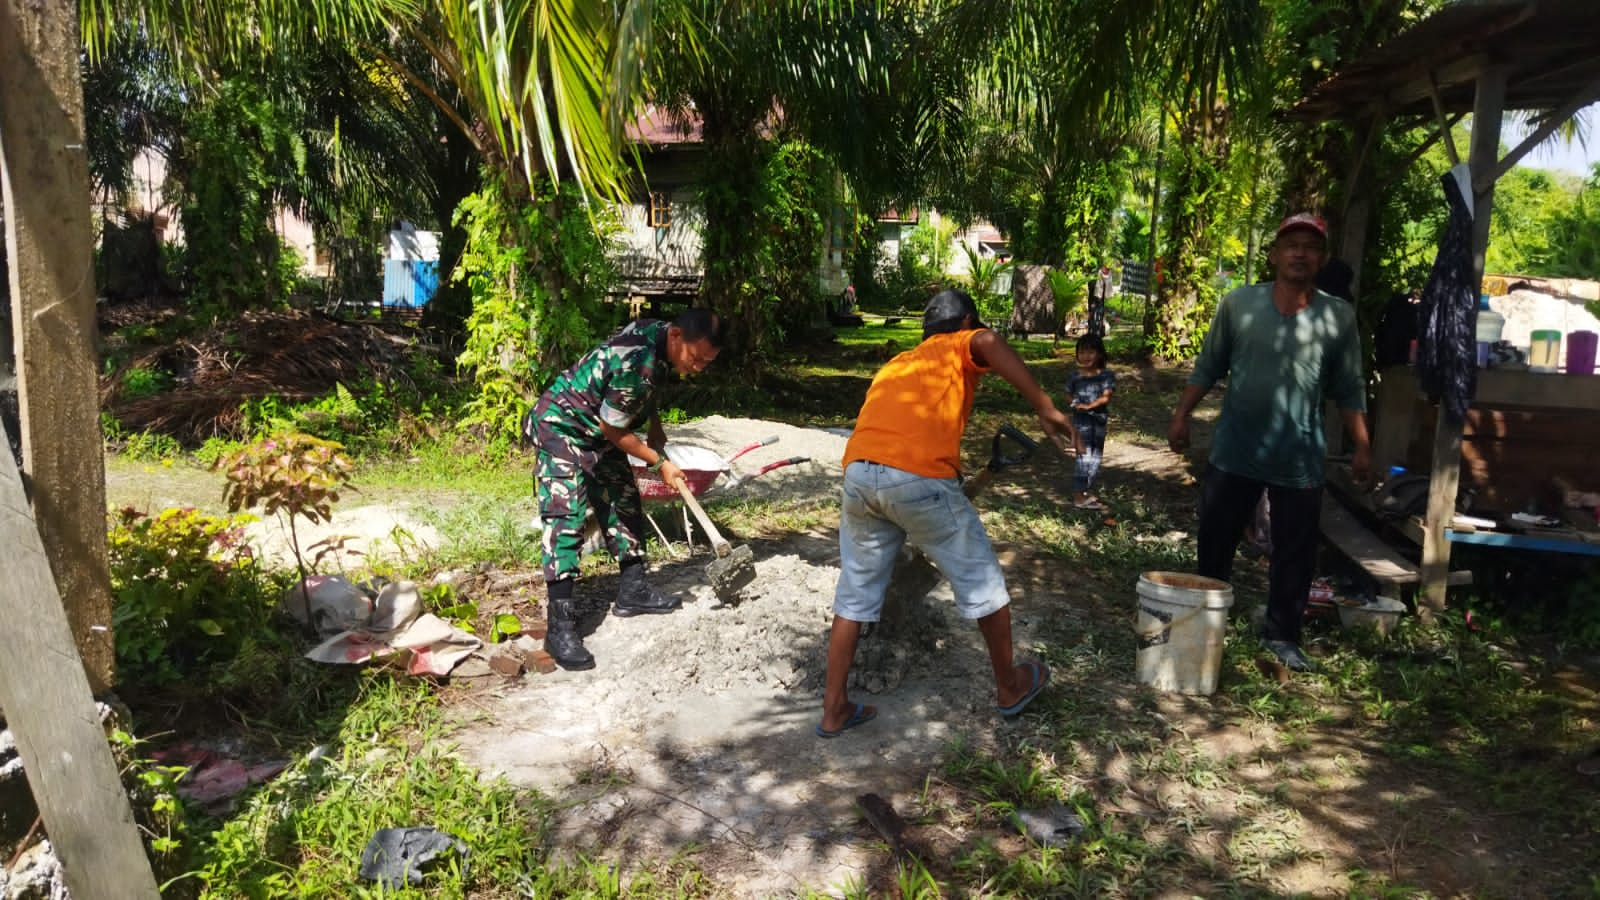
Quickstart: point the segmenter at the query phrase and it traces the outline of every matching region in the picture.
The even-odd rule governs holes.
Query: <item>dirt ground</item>
[[[1108,804],[1097,812],[1134,832],[1148,826],[1197,857],[1218,859],[1221,872],[1240,844],[1283,842],[1284,853],[1258,873],[1230,873],[1283,895],[1347,896],[1351,868],[1382,872],[1441,896],[1545,896],[1534,873],[1555,861],[1517,837],[1500,810],[1462,784],[1426,784],[1368,743],[1355,710],[1290,742],[1275,728],[1206,699],[1154,694],[1134,683],[1131,644],[1135,586],[1105,585],[1019,547],[998,547],[1014,596],[1014,624],[1019,660],[1048,647],[1060,664],[1035,713],[1010,723],[997,715],[987,658],[975,627],[957,617],[943,582],[927,598],[919,628],[896,644],[867,638],[862,653],[874,655],[854,698],[878,706],[878,718],[831,741],[816,737],[832,592],[839,564],[836,532],[829,526],[750,542],[759,576],[737,605],[719,605],[703,578],[710,556],[703,539],[690,560],[658,565],[654,579],[687,601],[677,614],[621,619],[604,614],[615,585],[614,568],[579,583],[578,596],[592,611],[588,644],[599,663],[591,672],[453,679],[448,692],[461,754],[488,777],[500,776],[560,801],[553,846],[633,866],[689,853],[727,897],[770,897],[892,883],[893,859],[854,805],[856,796],[875,792],[905,815],[934,806],[944,789],[938,773],[954,747],[1002,750],[1049,732],[1050,718],[1091,700],[1149,734],[1143,747],[1085,744],[1056,763]],[[813,496],[825,504],[838,493],[843,435],[767,422],[716,417],[669,430],[670,438],[727,454],[774,433],[781,440],[738,461],[739,472],[794,454],[812,458],[727,491],[731,497]],[[1189,465],[1156,445],[1112,438],[1107,454],[1108,471],[1184,490]],[[448,573],[471,588],[483,611],[537,609],[541,591],[530,572]],[[925,840],[945,854],[986,840],[1008,855],[1023,848],[1022,838],[972,819],[920,826]],[[1164,777],[1136,758],[1163,752],[1230,768],[1218,784],[1195,778],[1180,767]],[[358,513],[380,535],[396,510]],[[1001,479],[1049,477],[1031,465]],[[1182,531],[1150,538],[1180,543],[1193,539]],[[348,535],[361,527],[347,518],[334,526]],[[1172,896],[1206,895],[1199,883]],[[662,508],[656,518],[669,528],[674,516]]]

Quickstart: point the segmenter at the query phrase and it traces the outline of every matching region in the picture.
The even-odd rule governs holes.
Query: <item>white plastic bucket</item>
[[[1196,575],[1171,572],[1146,572],[1138,578],[1138,614],[1135,628],[1137,644],[1136,675],[1138,681],[1160,690],[1192,694],[1210,694],[1215,690],[1233,592],[1229,583]]]
[[[1339,604],[1339,612],[1342,628],[1349,630],[1369,628],[1375,631],[1381,636],[1387,636],[1393,632],[1401,615],[1407,611],[1403,602],[1393,598],[1378,596],[1370,603],[1362,605]]]

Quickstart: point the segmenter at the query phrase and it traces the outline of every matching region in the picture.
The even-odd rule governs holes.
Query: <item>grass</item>
[[[707,895],[704,879],[685,859],[670,859],[625,876],[610,866],[580,857],[568,860],[553,858],[546,830],[551,807],[542,797],[495,782],[483,782],[454,757],[436,691],[426,683],[396,679],[382,670],[361,675],[361,694],[348,708],[336,733],[315,757],[303,753],[289,769],[252,795],[192,849],[191,868],[163,886],[166,896],[279,898],[284,897],[462,898],[655,896],[694,897]],[[420,885],[393,890],[360,880],[357,873],[364,848],[378,829],[429,826],[462,841],[466,854],[449,853],[427,868]]]
[[[1257,668],[1258,650],[1244,612],[1264,594],[1264,572],[1241,564],[1218,694],[1181,703],[1134,686],[1129,587],[1144,570],[1193,570],[1193,486],[1131,470],[1111,473],[1100,491],[1117,512],[1112,520],[1080,514],[1061,499],[1067,464],[1046,447],[1025,467],[1000,475],[979,506],[995,543],[1023,551],[1016,570],[1072,597],[1073,605],[1043,621],[1028,652],[1043,655],[1063,687],[1043,694],[1023,723],[984,745],[954,744],[905,815],[922,833],[947,836],[934,856],[902,861],[887,878],[797,887],[800,896],[996,897],[1282,896],[1285,873],[1338,866],[1341,889],[1355,897],[1428,897],[1418,873],[1383,861],[1410,845],[1410,857],[1459,853],[1449,842],[1484,815],[1531,847],[1573,847],[1574,837],[1600,834],[1600,806],[1577,801],[1567,758],[1600,744],[1600,708],[1565,697],[1551,680],[1568,657],[1477,597],[1473,624],[1455,612],[1426,627],[1409,617],[1388,641],[1317,626],[1309,635],[1326,675],[1280,684]],[[171,896],[712,897],[720,890],[689,851],[672,859],[632,861],[623,873],[598,860],[557,857],[546,830],[552,810],[543,796],[480,780],[454,757],[436,689],[377,670],[357,677],[310,677],[303,662],[285,680],[295,701],[276,714],[245,716],[244,730],[297,761],[222,820],[194,818],[183,840],[188,873],[171,884]],[[447,567],[537,565],[528,457],[512,449],[480,451],[451,443],[419,448],[407,459],[365,460],[356,482],[371,496],[469,496],[474,502],[431,505],[445,544],[406,568],[416,578]],[[836,345],[773,365],[758,388],[708,377],[685,386],[673,408],[778,418],[797,424],[848,424],[886,355],[916,342],[915,322],[842,331]],[[446,865],[421,887],[385,894],[353,877],[361,849],[376,828],[426,824],[457,835],[471,848],[470,866]],[[1112,439],[1160,448],[1183,373],[1143,366],[1136,343],[1118,334],[1112,343],[1118,383]],[[720,500],[715,515],[748,540],[831,531],[838,522],[834,501],[788,497]],[[1367,827],[1391,856],[1329,859],[1306,835],[1350,791],[1370,793],[1368,806],[1382,810]],[[1003,421],[1037,434],[1031,412],[1012,390],[989,378],[976,406],[965,447],[968,459],[986,459],[988,439]],[[1012,813],[1061,802],[1087,823],[1086,833],[1065,847],[1033,846],[1014,834]],[[1495,891],[1595,897],[1600,887],[1573,851],[1540,865],[1536,882],[1501,881]],[[1021,349],[1038,377],[1055,394],[1070,369],[1070,346],[1031,341]],[[1231,749],[1227,734],[1252,736],[1247,752]],[[305,756],[318,742],[330,748],[319,762]]]

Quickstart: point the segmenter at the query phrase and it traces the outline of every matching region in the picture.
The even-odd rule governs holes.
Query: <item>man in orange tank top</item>
[[[840,532],[841,566],[830,636],[823,715],[815,730],[819,737],[832,738],[875,717],[876,708],[849,700],[846,683],[863,623],[879,620],[888,582],[901,547],[907,541],[918,547],[952,584],[959,609],[965,617],[977,621],[993,666],[999,713],[1017,716],[1049,681],[1049,669],[1041,662],[1013,663],[1009,598],[995,553],[974,507],[960,490],[960,444],[980,376],[991,371],[1008,381],[1032,404],[1047,435],[1061,447],[1076,443],[1076,432],[1005,340],[982,324],[972,298],[960,290],[943,290],[929,301],[923,317],[923,342],[894,358],[875,376],[847,446]]]

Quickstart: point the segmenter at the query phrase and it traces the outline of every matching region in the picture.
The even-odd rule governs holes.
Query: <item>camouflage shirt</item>
[[[640,320],[627,325],[556,378],[536,404],[532,414],[538,446],[551,451],[557,441],[580,453],[602,452],[610,445],[601,429],[600,422],[621,430],[632,430],[643,424],[655,410],[655,389],[669,378],[672,371],[667,356],[667,322]]]

